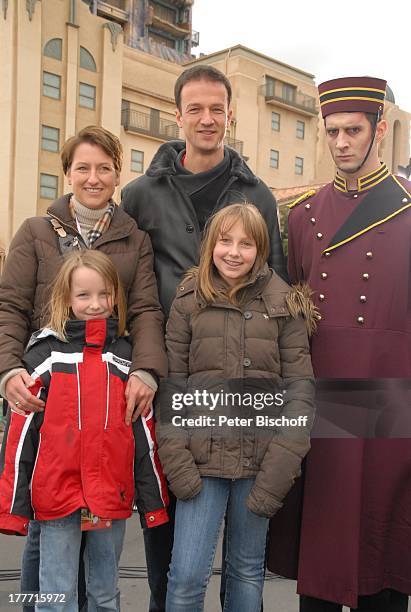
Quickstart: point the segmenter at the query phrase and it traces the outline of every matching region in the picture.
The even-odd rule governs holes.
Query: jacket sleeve
[[[140,179],[135,179],[129,183],[122,189],[121,194],[121,201],[120,205],[122,209],[134,219],[140,228],[136,212],[136,207],[134,204],[139,196],[139,187],[138,183]]]
[[[152,528],[168,522],[167,506],[169,502],[166,482],[158,455],[153,412],[152,409],[148,416],[139,418],[133,425],[133,430],[135,441],[135,460],[134,464],[135,484],[135,502],[139,511],[142,526]]]
[[[164,318],[159,301],[156,279],[153,267],[153,253],[150,239],[148,234],[144,234],[144,238],[141,245],[134,281],[128,299],[128,319],[129,329],[132,340],[133,348],[131,372],[139,369],[154,372],[160,378],[167,375],[167,360],[164,342]]]
[[[1,278],[0,285],[0,376],[13,369],[22,367],[22,357],[31,329],[30,321],[33,311],[35,288],[37,283],[38,261],[35,246],[35,238],[32,233],[30,225],[30,220],[26,220],[17,232],[11,243],[9,252]]]
[[[283,409],[280,416],[296,419],[300,418],[301,425],[294,427],[283,426],[278,428],[266,451],[254,484],[247,501],[248,508],[258,515],[270,517],[282,506],[282,501],[301,472],[301,463],[310,448],[310,432],[314,417],[314,381],[310,356],[308,337],[304,320],[301,315],[296,318],[289,316],[279,323],[279,348],[283,382],[285,391]]]
[[[176,298],[172,305],[167,325],[166,341],[169,360],[169,377],[162,385],[157,416],[159,449],[159,455],[171,489],[178,499],[185,500],[192,498],[201,491],[201,478],[193,456],[189,448],[189,438],[187,428],[174,424],[173,418],[184,416],[182,412],[173,410],[173,398],[181,399],[186,387],[186,383],[189,373],[189,353],[191,341],[191,331],[189,315],[184,309],[184,298]]]
[[[29,413],[23,416],[16,413],[9,409],[5,433],[0,456],[0,532],[7,534],[16,534],[27,535],[28,520],[33,517],[31,502],[30,485],[39,443],[39,431],[43,422],[44,413]],[[45,400],[47,393],[49,373],[43,366],[48,357],[47,345],[38,350],[36,346],[26,354],[28,358],[25,364],[34,381],[34,385],[30,389],[32,394]],[[31,364],[37,362],[38,367],[34,368]]]
[[[278,209],[276,201],[270,189],[261,181],[260,182],[261,196],[264,207],[263,214],[267,225],[270,242],[270,252],[268,260],[269,267],[273,268],[278,275],[284,280],[288,282],[287,268],[283,250],[281,235],[279,225]]]

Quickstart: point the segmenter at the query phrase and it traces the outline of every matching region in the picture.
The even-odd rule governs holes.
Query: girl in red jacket
[[[45,412],[21,415],[12,411],[6,432],[0,459],[0,532],[26,534],[29,519],[34,518],[40,522],[40,592],[33,599],[37,609],[77,612],[77,581],[81,532],[87,530],[86,553],[87,592],[91,609],[119,610],[118,564],[123,542],[126,518],[131,516],[136,484],[136,501],[144,526],[154,527],[167,521],[167,493],[157,456],[152,412],[129,427],[125,422],[126,405],[125,392],[131,356],[131,346],[125,336],[126,312],[124,295],[115,267],[107,256],[95,249],[73,252],[63,265],[54,283],[49,326],[34,334],[23,359],[34,382],[30,392],[46,401]]]

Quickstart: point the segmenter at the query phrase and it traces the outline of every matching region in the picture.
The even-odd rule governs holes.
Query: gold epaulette
[[[295,200],[287,206],[290,210],[291,209],[297,205],[304,201],[310,197],[316,194],[316,190],[312,189],[300,196]]]

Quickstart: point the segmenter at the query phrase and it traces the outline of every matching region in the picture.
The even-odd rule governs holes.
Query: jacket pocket
[[[210,431],[203,431],[201,432],[189,432],[189,436],[188,445],[196,463],[197,464],[205,464],[209,463],[211,451],[211,435]]]
[[[125,427],[125,420],[126,406],[125,391],[126,383],[110,375],[109,384],[107,391],[108,395],[108,403],[106,397],[106,409],[104,429],[122,428]]]

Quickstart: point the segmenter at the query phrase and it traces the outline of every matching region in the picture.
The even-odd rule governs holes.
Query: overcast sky
[[[196,53],[211,53],[237,44],[241,44],[315,75],[316,84],[334,77],[367,75],[385,78],[394,93],[397,105],[411,113],[411,0],[393,0],[383,3],[378,0],[344,0],[340,3],[330,0],[195,0],[193,10],[193,29],[200,32],[200,46],[192,50]]]

